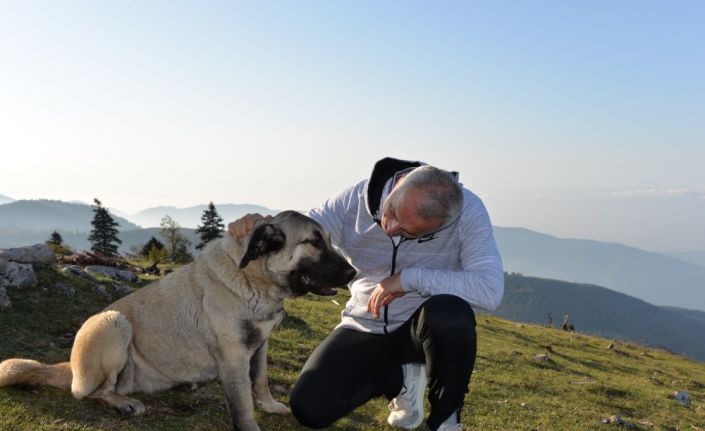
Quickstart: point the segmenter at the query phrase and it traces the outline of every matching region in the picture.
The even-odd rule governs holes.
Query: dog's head
[[[344,286],[355,277],[356,271],[331,245],[329,234],[314,220],[294,211],[285,211],[272,218],[257,223],[247,242],[245,252],[238,266],[244,270],[252,260],[262,259],[263,267],[267,274],[277,285],[290,289],[295,297],[309,292],[320,295],[335,295],[335,287]]]

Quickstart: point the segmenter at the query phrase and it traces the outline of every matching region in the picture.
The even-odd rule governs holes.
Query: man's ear
[[[265,254],[279,250],[284,246],[286,239],[284,232],[276,226],[272,224],[264,224],[256,228],[252,234],[248,244],[247,249],[239,265],[241,269],[246,267],[250,261],[254,260]]]

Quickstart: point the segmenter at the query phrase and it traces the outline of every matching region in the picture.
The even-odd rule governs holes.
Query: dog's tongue
[[[319,288],[321,289],[313,290],[311,293],[322,296],[334,296],[338,293],[337,292],[336,288]]]

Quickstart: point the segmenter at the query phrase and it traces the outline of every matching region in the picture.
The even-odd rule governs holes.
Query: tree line
[[[156,262],[167,261],[178,263],[188,263],[194,258],[189,251],[191,242],[181,234],[180,224],[169,215],[165,215],[162,219],[160,225],[160,236],[163,242],[154,237],[136,250],[139,256]],[[91,245],[91,252],[106,258],[113,259],[118,257],[118,247],[122,242],[119,237],[119,225],[110,214],[107,208],[103,207],[101,201],[96,198],[92,207],[94,215],[91,223],[92,227],[88,239]],[[223,220],[218,213],[213,203],[211,201],[201,216],[201,224],[197,227],[196,231],[200,238],[200,242],[196,245],[196,249],[201,250],[212,240],[222,237],[224,230]],[[63,243],[63,237],[55,230],[46,243],[60,254],[66,254],[71,251]]]

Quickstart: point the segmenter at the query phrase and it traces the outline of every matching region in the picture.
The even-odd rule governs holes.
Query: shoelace
[[[395,398],[389,403],[388,407],[390,411],[405,411],[409,410],[409,404],[407,403],[405,398],[401,398],[401,396],[396,398]]]

